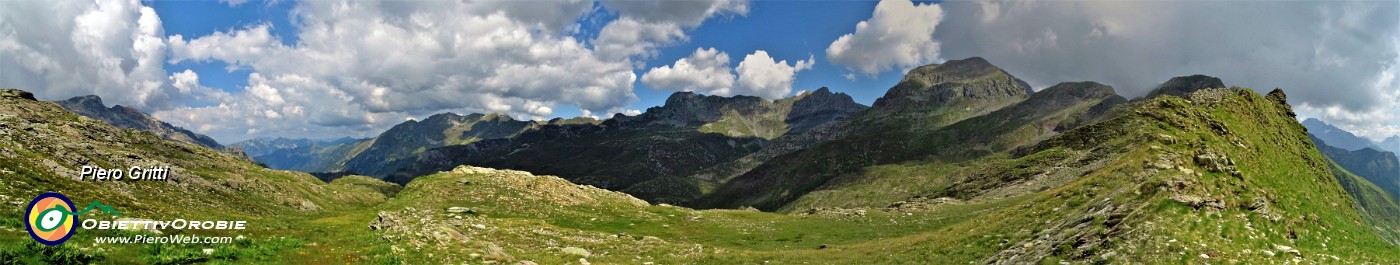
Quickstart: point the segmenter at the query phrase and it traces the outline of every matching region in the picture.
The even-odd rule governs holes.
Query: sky
[[[1400,134],[1400,1],[907,1],[755,1],[733,0],[658,1],[138,1],[6,1],[0,12],[0,86],[25,89],[48,101],[95,93],[109,103],[136,107],[164,121],[210,136],[225,144],[257,137],[325,138],[374,136],[393,125],[439,113],[506,113],[518,119],[588,116],[634,115],[660,104],[674,91],[691,91],[714,95],[750,95],[775,99],[826,86],[869,105],[913,67],[979,55],[1039,89],[1066,81],[1096,81],[1113,86],[1121,96],[1138,97],[1175,75],[1205,74],[1222,78],[1226,84],[1266,91],[1283,87],[1300,116],[1318,118],[1374,140]]]

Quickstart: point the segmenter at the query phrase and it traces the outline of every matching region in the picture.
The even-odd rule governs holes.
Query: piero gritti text
[[[134,166],[124,169],[118,168],[111,169],[93,166],[83,165],[80,171],[80,180],[105,181],[166,181],[169,177],[169,167],[165,166],[150,166],[148,167]]]

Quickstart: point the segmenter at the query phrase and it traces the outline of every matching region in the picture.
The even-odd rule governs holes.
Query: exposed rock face
[[[822,87],[815,91],[801,95],[799,99],[794,102],[787,116],[791,119],[831,112],[850,114],[864,110],[868,107],[856,103],[850,96],[843,93],[832,93],[827,87]]]
[[[93,95],[75,97],[55,103],[77,114],[104,121],[117,127],[151,132],[164,139],[195,144],[219,150],[223,149],[223,146],[211,138],[158,120],[134,108],[118,105],[109,108],[104,105],[100,97]]]
[[[1149,99],[1164,95],[1169,95],[1183,98],[1195,91],[1207,88],[1226,88],[1225,84],[1218,78],[1199,74],[1197,75],[1175,77],[1162,84],[1155,88],[1144,98]]]
[[[1365,148],[1370,148],[1378,150],[1382,149],[1369,140],[1362,138],[1344,130],[1314,118],[1310,118],[1301,122],[1306,127],[1311,135],[1326,142],[1330,146],[1353,151]]]
[[[0,89],[0,97],[9,98],[15,98],[22,99],[35,100],[34,95],[30,92],[22,90],[16,89]]]

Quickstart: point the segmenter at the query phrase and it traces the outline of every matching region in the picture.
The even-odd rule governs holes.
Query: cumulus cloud
[[[773,99],[783,97],[791,91],[793,81],[798,71],[807,70],[812,67],[812,58],[797,61],[792,65],[788,65],[786,60],[776,62],[764,51],[760,50],[747,56],[736,68],[739,76],[736,83],[737,90],[735,94],[753,95]]]
[[[708,94],[725,95],[731,94],[730,89],[734,84],[736,78],[729,65],[730,59],[727,53],[721,52],[713,48],[706,49],[698,47],[693,54],[687,57],[677,60],[673,65],[654,67],[641,77],[641,82],[649,87],[663,89],[674,89],[686,91],[702,91]]]
[[[699,26],[702,22],[712,17],[726,15],[745,15],[748,9],[747,1],[739,0],[699,0],[695,1],[603,1],[602,6],[617,13],[619,18],[610,22],[603,27],[596,38],[591,42],[600,57],[608,59],[625,58],[639,56],[646,58],[655,55],[657,48],[685,41],[686,37],[684,30]]]
[[[934,39],[934,32],[943,16],[943,9],[935,4],[915,4],[908,0],[886,0],[878,3],[870,19],[857,23],[855,33],[843,35],[829,45],[825,52],[829,61],[872,76],[896,68],[910,68],[939,60],[939,42]],[[855,75],[848,75],[847,79],[853,79]]]
[[[639,55],[650,56],[655,54],[656,48],[684,41],[686,37],[682,28],[678,24],[666,22],[656,23],[644,23],[628,17],[623,17],[609,23],[601,29],[598,37],[592,42],[601,57],[614,59],[631,57]]]
[[[1400,85],[1392,78],[1397,62],[1400,28],[1400,1],[1321,2],[1283,1],[1241,3],[1205,1],[1167,2],[1063,1],[1041,2],[1000,1],[951,2],[941,4],[947,13],[934,35],[941,43],[941,55],[946,58],[984,57],[1039,88],[1063,81],[1092,80],[1108,83],[1128,97],[1145,95],[1148,90],[1171,77],[1198,73],[1220,77],[1228,84],[1263,90],[1283,88],[1295,106],[1309,106],[1299,110],[1319,110],[1314,115],[1345,112],[1374,128],[1386,122],[1397,124],[1392,118],[1376,115],[1382,109],[1397,105],[1394,96]]]
[[[799,60],[790,66],[786,60],[777,61],[769,56],[767,52],[760,50],[748,55],[732,71],[729,65],[730,59],[728,54],[712,48],[698,48],[691,56],[677,60],[673,65],[654,67],[642,76],[641,83],[656,89],[672,89],[686,91],[699,91],[706,94],[727,96],[732,95],[749,95],[775,99],[785,97],[792,89],[792,83],[797,73],[812,68],[813,59]]]
[[[171,74],[167,79],[170,85],[175,88],[182,97],[181,98],[189,100],[189,103],[196,105],[201,104],[216,104],[231,97],[229,93],[216,89],[201,85],[199,74],[189,69]]]
[[[248,0],[219,0],[220,3],[223,3],[228,5],[231,7],[235,7],[243,4],[248,2]]]
[[[175,109],[169,112],[202,115],[188,120],[193,124],[244,118],[239,126],[204,132],[219,136],[243,134],[245,127],[259,127],[259,133],[295,135],[308,124],[330,127],[350,127],[363,132],[385,127],[404,118],[450,110],[465,112],[500,112],[520,116],[545,116],[553,113],[555,104],[569,104],[583,109],[602,110],[618,107],[635,98],[630,88],[635,76],[627,59],[601,60],[582,42],[561,34],[557,21],[535,16],[511,17],[510,8],[488,1],[489,9],[467,3],[377,2],[311,2],[301,2],[294,11],[301,26],[297,45],[284,45],[271,34],[269,25],[260,25],[188,39],[179,35],[169,36],[171,62],[194,61],[218,61],[253,70],[247,85],[236,99],[219,106]],[[576,2],[550,2],[551,6],[538,6],[539,10],[569,10]],[[582,12],[555,12],[575,18]],[[176,119],[182,115],[165,114]]]
[[[293,10],[299,33],[294,45],[286,45],[273,34],[269,24],[257,24],[198,37],[168,36],[170,62],[216,61],[252,71],[247,86],[217,106],[187,107],[159,113],[163,117],[208,128],[216,138],[247,133],[247,127],[257,127],[260,134],[297,136],[307,129],[301,123],[370,134],[406,119],[441,112],[500,112],[524,119],[546,119],[562,106],[576,107],[587,114],[623,112],[622,106],[637,99],[631,88],[638,78],[633,69],[637,59],[653,55],[658,48],[686,41],[685,30],[696,26],[711,16],[746,13],[745,2],[725,1],[705,2],[706,10],[673,17],[647,17],[633,13],[633,4],[607,4],[620,15],[603,27],[593,39],[576,39],[577,21],[591,12],[600,12],[591,1],[523,2],[499,1],[471,2],[428,2],[406,1],[361,2],[301,1]],[[672,2],[654,6],[673,10]],[[238,126],[199,125],[216,122]]]
[[[181,97],[180,90],[166,83],[167,76],[163,68],[166,46],[161,22],[153,9],[143,6],[135,0],[71,3],[59,5],[38,1],[23,1],[8,3],[0,11],[0,70],[0,85],[31,90],[41,98],[53,100],[82,95],[96,94],[113,103],[148,109],[162,109],[171,107],[171,101]]]
[[[629,17],[645,22],[653,22],[674,23],[688,27],[694,27],[699,25],[704,21],[714,16],[727,14],[744,15],[748,13],[748,2],[743,0],[705,0],[683,1],[643,1],[621,0],[607,0],[601,2],[605,8],[618,12],[620,16]]]
[[[657,49],[689,40],[685,33],[711,17],[747,14],[747,1],[612,2],[601,5],[589,0],[432,2],[414,1],[298,1],[291,12],[297,34],[294,40],[279,40],[268,23],[254,23],[202,36],[165,35],[155,10],[136,0],[122,0],[52,5],[40,2],[15,2],[0,10],[0,65],[0,85],[26,88],[49,100],[95,93],[114,103],[138,107],[166,120],[227,141],[257,136],[323,137],[326,130],[366,137],[405,119],[443,112],[499,112],[526,119],[547,118],[561,108],[575,108],[592,113],[633,112],[622,107],[637,99],[632,91],[639,59],[654,55]],[[214,89],[200,85],[199,73],[189,70],[165,73],[165,63],[214,62],[251,72],[245,87]],[[615,12],[619,17],[610,21],[594,37],[578,38],[581,19],[595,12]],[[224,1],[235,7],[247,1]]]

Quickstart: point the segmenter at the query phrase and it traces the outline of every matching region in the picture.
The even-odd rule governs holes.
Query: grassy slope
[[[734,109],[728,109],[722,110],[723,114],[719,120],[705,124],[696,129],[700,133],[716,133],[735,138],[748,137],[757,137],[771,140],[787,133],[789,129],[784,120],[793,102],[801,96],[774,101],[773,104],[767,104],[759,106],[762,110],[746,115]]]
[[[0,179],[0,200],[6,205],[0,213],[0,259],[46,263],[61,263],[65,260],[47,259],[57,256],[97,258],[113,263],[154,263],[208,260],[249,261],[269,259],[288,254],[289,249],[307,249],[304,243],[331,240],[327,235],[317,233],[320,227],[306,226],[300,221],[327,213],[377,205],[388,199],[384,194],[364,185],[324,184],[308,174],[264,169],[245,160],[195,145],[162,140],[151,133],[115,128],[99,121],[69,113],[52,103],[5,97],[0,100],[0,167],[4,177]],[[29,238],[20,219],[29,198],[48,191],[65,194],[81,207],[95,200],[112,206],[122,214],[121,218],[222,220],[233,219],[249,221],[249,230],[230,232],[200,232],[164,231],[168,234],[191,234],[203,236],[245,236],[236,244],[214,246],[196,245],[93,245],[94,237],[130,234],[135,232],[80,230],[66,244],[54,248],[37,246]],[[78,165],[84,162],[110,168],[159,164],[172,166],[171,181],[131,182],[97,182],[76,180]],[[366,257],[376,255],[367,248],[348,252],[331,250],[326,253]],[[80,217],[87,219],[109,220],[116,217],[93,211]],[[204,256],[200,248],[219,248],[220,256]],[[49,257],[33,256],[48,252]],[[66,261],[79,262],[84,259],[71,259]]]
[[[1366,219],[1367,223],[1374,227],[1385,240],[1400,245],[1400,205],[1396,204],[1389,194],[1364,178],[1355,175],[1332,162],[1332,169],[1341,185],[1353,198],[1358,204],[1361,216]]]

